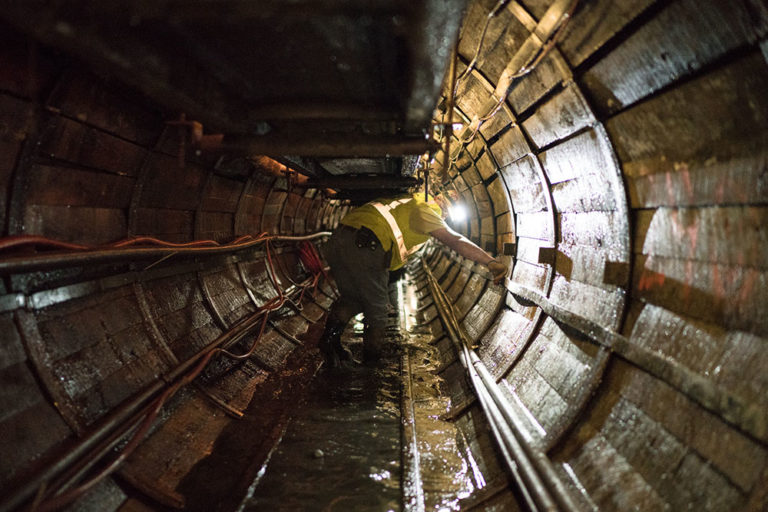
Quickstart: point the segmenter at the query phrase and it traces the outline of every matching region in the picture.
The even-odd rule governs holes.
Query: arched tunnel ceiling
[[[80,3],[85,15],[64,2],[3,2],[4,44],[0,53],[0,176],[0,213],[7,236],[38,235],[75,244],[101,245],[142,234],[178,243],[209,239],[222,243],[256,233],[302,235],[335,227],[349,204],[326,196],[320,185],[289,176],[285,163],[343,190],[351,157],[394,179],[400,173],[398,157],[433,148],[421,134],[432,122],[457,125],[434,133],[450,138],[447,173],[444,138],[434,141],[433,186],[454,190],[471,215],[453,227],[513,267],[503,288],[490,285],[483,271],[434,245],[425,259],[455,307],[481,358],[505,392],[530,413],[532,437],[567,480],[584,509],[763,510],[768,496],[767,268],[768,9],[762,0],[478,1],[468,2],[462,19],[440,9],[462,10],[462,2],[426,2],[421,10],[400,2],[259,3],[224,2],[213,16],[207,2]],[[246,253],[189,257],[182,254],[119,259],[41,271],[17,266],[52,254],[43,247],[4,255],[0,302],[2,395],[0,489],[17,489],[74,439],[82,439],[127,403],[269,301],[273,272],[284,285],[301,278],[298,252],[288,243],[277,249],[278,270],[270,270],[260,246]],[[95,491],[102,509],[120,510],[129,488],[164,506],[183,506],[182,481],[229,424],[224,415],[199,418],[206,402],[189,393],[119,474]],[[312,360],[295,338],[311,339],[333,296],[318,292],[304,311],[276,319],[254,362],[234,372],[206,375],[205,392],[237,410],[267,398],[272,375],[296,358]],[[275,158],[223,158],[217,153],[187,151],[180,162],[180,127],[164,123],[183,112],[206,130],[239,137],[228,149],[279,147]],[[442,376],[467,439],[485,439],[470,419],[478,405],[449,355]],[[318,33],[326,58],[342,32],[353,72],[338,62],[320,73],[308,47]],[[454,101],[447,60],[460,27]],[[256,105],[284,116],[263,135],[265,117],[242,107]],[[429,326],[446,355],[450,352],[439,318],[432,311]],[[354,131],[367,152],[334,153]],[[255,28],[261,42],[252,52],[235,50]],[[101,44],[123,31],[130,35],[119,48]],[[181,40],[194,59],[175,61]],[[301,143],[333,148],[315,154]],[[274,140],[275,131],[304,137]],[[169,464],[162,454],[185,453]],[[274,80],[253,82],[246,72]],[[396,65],[407,54],[406,74]],[[414,35],[413,25],[432,28]]]

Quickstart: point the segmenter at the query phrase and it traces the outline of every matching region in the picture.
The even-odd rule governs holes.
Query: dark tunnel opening
[[[156,511],[169,510],[764,510],[768,502],[768,314],[768,7],[763,0],[432,0],[415,5],[397,0],[310,2],[165,2],[2,2],[0,13],[0,273],[0,510]],[[456,230],[511,268],[508,277],[495,286],[487,270],[433,240],[391,285],[389,337],[400,348],[383,369],[333,373],[324,368],[316,344],[337,295],[323,255],[326,236],[355,205],[424,184],[467,213],[450,221]],[[352,322],[343,338],[357,358],[360,348],[360,323]]]

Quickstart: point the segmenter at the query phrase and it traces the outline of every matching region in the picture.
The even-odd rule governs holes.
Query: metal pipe
[[[176,255],[189,256],[204,256],[226,254],[248,249],[263,243],[267,240],[260,239],[236,244],[230,246],[169,248],[162,247],[148,248],[101,249],[78,252],[71,252],[31,256],[15,257],[0,259],[0,274],[7,274],[61,268],[84,265],[165,258]],[[271,236],[269,240],[280,242],[295,242],[312,240],[325,236],[330,236],[331,232],[324,231],[309,235],[299,236]]]
[[[468,372],[481,404],[485,404],[484,410],[490,421],[502,421],[497,426],[502,435],[500,441],[508,447],[521,471],[524,492],[530,492],[535,502],[545,510],[578,510],[578,507],[564,484],[556,473],[551,462],[545,453],[536,447],[519,418],[499,389],[497,384],[474,351],[470,349],[467,336],[463,331],[444,292],[438,284],[428,267],[423,265],[439,313],[445,324],[450,337],[461,355],[461,359]]]
[[[504,454],[507,466],[531,510],[535,511],[542,510],[553,511],[558,510],[551,496],[509,425],[504,419],[499,406],[491,394],[487,391],[472,362],[469,349],[461,340],[461,336],[455,315],[451,315],[451,307],[442,291],[436,283],[429,272],[428,277],[435,303],[446,326],[450,338],[459,354],[459,358],[467,371],[477,397],[493,431],[498,445]]]
[[[456,347],[460,352],[460,358],[467,371],[481,407],[488,417],[489,424],[499,447],[502,452],[503,458],[528,506],[533,511],[539,510],[537,503],[546,510],[554,510],[553,503],[541,481],[525,456],[522,448],[509,427],[505,422],[497,406],[479,381],[479,376],[470,362],[467,346]],[[451,338],[455,345],[460,345],[452,334]],[[533,496],[529,489],[535,489]]]

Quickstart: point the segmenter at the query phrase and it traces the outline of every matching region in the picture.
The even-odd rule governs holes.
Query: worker
[[[487,267],[497,284],[508,274],[508,266],[498,261],[471,241],[448,227],[444,220],[447,202],[443,197],[435,198],[421,192],[392,198],[376,200],[354,209],[343,217],[326,245],[325,254],[340,293],[340,298],[332,307],[319,346],[327,365],[333,367],[346,365],[353,362],[351,355],[341,344],[341,335],[350,319],[362,311],[364,315],[363,362],[366,366],[378,366],[387,345],[385,334],[389,305],[388,292],[389,271],[397,270],[431,237],[435,239],[462,256]]]

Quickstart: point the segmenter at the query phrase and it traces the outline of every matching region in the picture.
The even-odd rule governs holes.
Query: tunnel
[[[239,0],[71,1],[0,1],[0,332],[0,511],[152,511],[361,510],[380,511],[651,510],[759,511],[768,509],[768,10],[764,0],[305,0],[248,2]],[[324,252],[328,237],[346,213],[369,200],[423,188],[451,199],[450,226],[510,268],[502,283],[494,284],[488,270],[431,239],[391,282],[389,338],[395,350],[383,368],[328,369],[317,343],[338,293]],[[364,317],[346,329],[344,342],[357,354]]]

